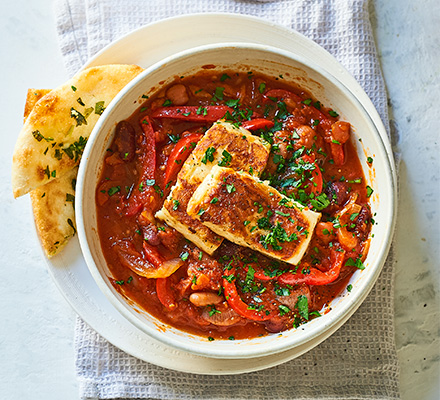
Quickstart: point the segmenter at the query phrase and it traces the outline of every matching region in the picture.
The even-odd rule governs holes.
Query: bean
[[[198,307],[203,307],[209,305],[213,305],[221,303],[223,301],[223,297],[211,292],[195,292],[190,295],[189,299],[191,303]]]
[[[122,121],[117,124],[116,129],[116,134],[115,143],[119,152],[121,159],[128,162],[133,160],[135,153],[136,148],[135,137],[135,130],[129,122],[125,121]]]
[[[172,86],[167,90],[166,95],[173,105],[178,105],[176,106],[185,105],[188,101],[189,99],[186,88],[183,84],[177,84]]]

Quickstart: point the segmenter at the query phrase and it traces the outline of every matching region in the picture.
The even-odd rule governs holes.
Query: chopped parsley
[[[310,200],[311,205],[313,206],[315,210],[320,211],[324,209],[330,205],[330,201],[327,196],[324,192],[323,192],[314,198]]]
[[[232,184],[227,184],[226,187],[226,189],[228,193],[232,193],[236,191],[236,189],[234,185]]]
[[[66,153],[69,158],[74,160],[76,162],[82,154],[87,143],[87,138],[80,136],[80,137],[77,141],[70,145],[66,148],[62,148],[63,152]]]
[[[109,196],[112,196],[117,193],[120,192],[121,188],[120,186],[114,186],[116,187],[112,187],[107,191],[109,192],[107,192]]]
[[[266,84],[263,82],[259,85],[258,89],[261,94],[264,93],[266,88]]]
[[[357,268],[362,270],[365,269],[365,266],[362,261],[360,257],[359,257],[355,260],[354,261],[352,257],[348,258],[345,264],[345,266],[354,266]]]
[[[180,137],[177,135],[172,134],[168,134],[168,136],[172,143],[177,143],[179,141]]]
[[[308,300],[306,296],[304,295],[299,295],[298,298],[296,305],[297,310],[298,309],[300,316],[306,320],[309,320]]]
[[[224,167],[229,166],[230,162],[231,162],[232,158],[231,154],[225,150],[223,150],[222,155],[222,159],[219,161],[218,165]]]
[[[100,115],[104,112],[105,108],[104,106],[105,102],[103,101],[98,101],[100,102],[96,102],[95,105],[94,110],[95,114]]]
[[[223,99],[223,93],[225,89],[224,87],[216,87],[213,98],[214,102],[216,100],[218,100],[222,101]]]
[[[279,312],[280,316],[282,316],[290,312],[291,310],[286,306],[282,304],[280,304],[279,307]]]
[[[76,121],[76,126],[85,125],[87,125],[87,121],[84,115],[82,114],[78,111],[71,107],[70,114],[71,118],[74,118]]]
[[[208,147],[208,149],[206,150],[204,155],[201,161],[203,163],[206,165],[209,162],[213,162],[214,160],[214,154],[216,150],[214,147]]]
[[[43,139],[48,142],[55,140],[51,137],[45,137],[41,134],[39,130],[34,130],[36,131],[32,131],[32,134],[35,139],[39,142],[43,140]]]

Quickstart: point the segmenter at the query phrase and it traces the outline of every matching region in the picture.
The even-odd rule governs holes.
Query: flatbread
[[[62,177],[54,180],[30,192],[31,201],[36,228],[43,248],[46,254],[49,258],[55,255],[66,245],[68,241],[76,232],[75,214],[74,207],[76,176],[78,171],[77,166]]]
[[[25,122],[35,105],[42,97],[51,91],[51,89],[28,89],[26,100],[23,117]]]
[[[76,179],[78,168],[74,168],[63,177],[54,180],[30,192],[31,201],[36,228],[43,248],[47,256],[51,257],[59,252],[76,232],[76,228],[74,206],[74,202]],[[49,89],[29,89],[27,94],[24,112],[24,121],[25,121],[38,101],[44,96],[52,90]]]
[[[120,90],[144,69],[134,65],[107,65],[90,68],[80,72],[65,84],[51,91],[37,101],[28,116],[18,138],[14,151],[12,169],[12,185],[14,197],[19,197],[45,184],[65,175],[78,165],[87,140],[101,113]]]

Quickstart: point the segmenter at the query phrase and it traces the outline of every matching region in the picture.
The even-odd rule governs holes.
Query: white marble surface
[[[395,323],[397,348],[401,367],[401,390],[403,400],[429,400],[440,399],[439,289],[440,273],[439,199],[440,193],[439,141],[440,137],[438,97],[440,93],[440,7],[437,0],[414,1],[406,0],[374,0],[370,6],[380,56],[389,93],[393,128],[399,135],[397,146],[402,158],[400,166],[400,209],[396,237]],[[0,397],[6,399],[78,399],[78,394],[74,368],[73,331],[75,316],[49,277],[31,223],[32,217],[28,197],[13,201],[10,185],[10,169],[12,150],[22,122],[22,112],[26,90],[30,87],[52,88],[68,78],[58,49],[51,0],[17,0],[10,2],[3,0],[0,6],[0,47],[2,58],[0,69],[2,125],[2,145],[0,149],[1,178],[4,183],[0,188],[1,204],[0,256],[2,261],[0,328]]]

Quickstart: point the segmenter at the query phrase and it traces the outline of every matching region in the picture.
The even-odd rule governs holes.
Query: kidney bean
[[[117,124],[116,128],[116,132],[115,143],[117,147],[121,159],[128,162],[132,161],[135,155],[136,146],[135,139],[135,130],[129,122],[125,121],[122,121]]]

